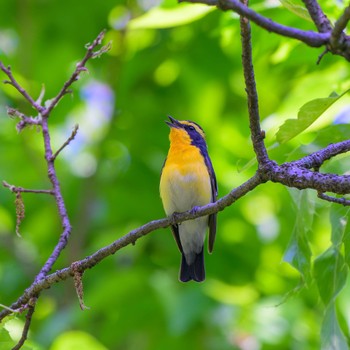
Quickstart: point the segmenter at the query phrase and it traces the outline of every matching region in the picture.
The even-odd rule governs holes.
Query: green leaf
[[[293,231],[292,236],[284,256],[283,260],[288,263],[292,266],[299,271],[302,277],[302,282],[307,284],[310,280],[311,274],[310,275],[311,267],[311,252],[310,247],[305,235],[298,230],[296,225]]]
[[[12,339],[9,334],[9,333],[4,327],[0,327],[0,349],[10,349],[16,344]]]
[[[287,119],[284,123],[279,129],[276,135],[277,141],[280,143],[284,143],[290,140],[299,134],[306,129],[311,125],[331,106],[339,99],[350,90],[346,90],[343,94],[339,95],[332,93],[329,97],[325,98],[319,98],[308,102],[301,107],[298,113],[298,119]]]
[[[337,316],[334,303],[333,301],[326,309],[325,315],[322,323],[321,332],[321,349],[328,350],[334,349],[335,350],[348,350],[349,348],[345,337],[340,327]]]
[[[215,10],[215,8],[204,5],[198,4],[184,4],[178,6],[174,8],[163,8],[157,7],[152,9],[141,16],[129,21],[127,28],[131,29],[158,28],[168,28],[182,25],[190,23],[202,18],[209,13]]]
[[[338,204],[332,204],[330,210],[330,223],[331,221],[332,231],[331,240],[334,245],[338,247],[343,243],[344,234],[347,227],[349,210],[350,210],[348,207],[343,207]]]
[[[350,265],[350,220],[347,220],[347,223],[344,230],[343,242],[344,246],[344,251],[345,261],[349,267]]]
[[[287,9],[291,12],[295,14],[299,17],[309,21],[312,22],[312,20],[306,8],[305,7],[300,5],[300,2],[291,0],[280,0],[281,4]]]
[[[314,265],[314,274],[321,298],[326,306],[332,302],[340,291],[344,286],[348,273],[348,269],[343,256],[340,252],[336,247],[332,246],[323,253],[315,260]]]
[[[337,124],[335,125],[330,125],[317,131],[316,136],[312,143],[315,144],[319,145],[320,147],[324,147],[330,144],[331,143],[335,143],[347,140],[349,139],[350,131],[350,125],[348,124]]]
[[[315,212],[315,202],[310,191],[306,190],[302,191],[294,189],[290,189],[289,193],[290,193],[297,209],[297,216],[291,239],[284,256],[284,260],[300,272],[303,283],[308,283],[311,278],[311,259],[312,253],[309,245],[308,234],[311,230],[312,225]]]

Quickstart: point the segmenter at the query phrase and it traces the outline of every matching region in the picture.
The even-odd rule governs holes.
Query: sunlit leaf
[[[339,95],[332,93],[329,97],[325,98],[319,98],[308,102],[301,107],[298,113],[298,119],[287,119],[284,123],[279,129],[276,135],[277,141],[280,143],[284,143],[290,140],[299,134],[306,129],[311,125],[330,107],[345,94],[350,90],[346,90],[343,94]]]
[[[287,249],[284,255],[283,259],[291,265],[300,272],[301,276],[303,277],[302,282],[307,283],[310,279],[311,263],[310,258],[311,260],[311,252],[309,244],[305,234],[304,234],[296,227],[295,227],[290,241]]]
[[[349,139],[350,131],[350,125],[348,124],[338,124],[334,125],[330,125],[318,131],[317,130],[316,136],[313,142],[314,143],[316,144],[324,147],[331,143],[335,143],[343,141]]]
[[[345,263],[344,257],[336,247],[332,246],[323,253],[315,260],[314,265],[314,274],[321,298],[326,306],[332,301],[334,300],[337,295],[344,286],[348,273],[348,269]]]
[[[349,267],[350,265],[350,222],[348,214],[349,216],[349,211],[350,209],[346,208],[343,208],[342,211],[344,215],[342,218],[341,222],[342,230],[342,241],[344,249],[344,256],[345,262]],[[332,238],[334,234],[332,232]]]
[[[333,301],[326,309],[325,315],[323,321],[321,331],[321,349],[328,350],[332,349],[337,350],[345,350],[349,349],[347,343],[346,339],[341,329],[338,321],[334,303]]]
[[[8,331],[3,327],[0,327],[0,348],[3,349],[8,349],[12,348],[15,344],[15,343],[10,336]]]
[[[350,210],[348,207],[343,207],[338,204],[334,204],[331,206],[330,215],[330,220],[332,227],[332,233],[331,240],[334,245],[339,247],[342,244],[345,232],[345,230],[347,226],[349,210]]]
[[[315,212],[315,203],[310,191],[306,190],[302,191],[291,189],[290,193],[294,201],[297,211],[297,215],[291,239],[283,259],[290,264],[300,272],[303,282],[306,283],[310,282],[311,272],[311,250],[309,245],[308,234],[311,230]]]
[[[190,23],[202,18],[209,13],[215,10],[215,8],[199,4],[184,4],[173,8],[163,8],[157,7],[147,12],[141,16],[131,20],[128,24],[128,29],[153,28],[168,28],[182,25]]]
[[[57,350],[64,349],[69,350],[80,349],[78,348],[89,350],[107,350],[107,348],[91,335],[85,332],[79,331],[67,331],[67,332],[60,334],[55,340],[50,349],[53,350]]]
[[[311,22],[312,22],[312,20],[307,10],[304,6],[301,6],[301,3],[293,0],[280,0],[281,4],[290,11],[300,17]]]

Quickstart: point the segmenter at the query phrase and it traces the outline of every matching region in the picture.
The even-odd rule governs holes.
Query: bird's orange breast
[[[174,212],[180,212],[189,210],[196,206],[202,206],[211,202],[211,184],[208,170],[205,164],[204,159],[198,148],[193,145],[175,141],[171,143],[168,155],[162,171],[160,186],[160,192],[166,214],[170,215]]]

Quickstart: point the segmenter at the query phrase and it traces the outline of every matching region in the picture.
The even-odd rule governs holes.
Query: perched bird
[[[170,148],[162,169],[160,184],[160,194],[166,214],[170,216],[174,213],[183,212],[215,201],[217,196],[217,184],[215,174],[208,154],[204,131],[199,125],[191,121],[179,121],[169,116],[170,121],[166,121],[170,129]],[[203,248],[206,231],[209,225],[209,236],[208,251],[212,252],[216,234],[216,213],[208,216],[202,217],[172,225],[171,229],[182,256],[180,272],[180,281],[185,282],[192,280],[199,282],[205,280],[205,274]]]

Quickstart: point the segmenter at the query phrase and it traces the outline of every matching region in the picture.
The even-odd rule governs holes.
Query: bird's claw
[[[174,225],[178,225],[178,223],[176,222],[180,213],[176,212],[175,212],[170,216],[171,222],[171,224]]]
[[[200,207],[199,206],[195,206],[191,209],[190,213],[192,214],[196,214],[198,211]]]

